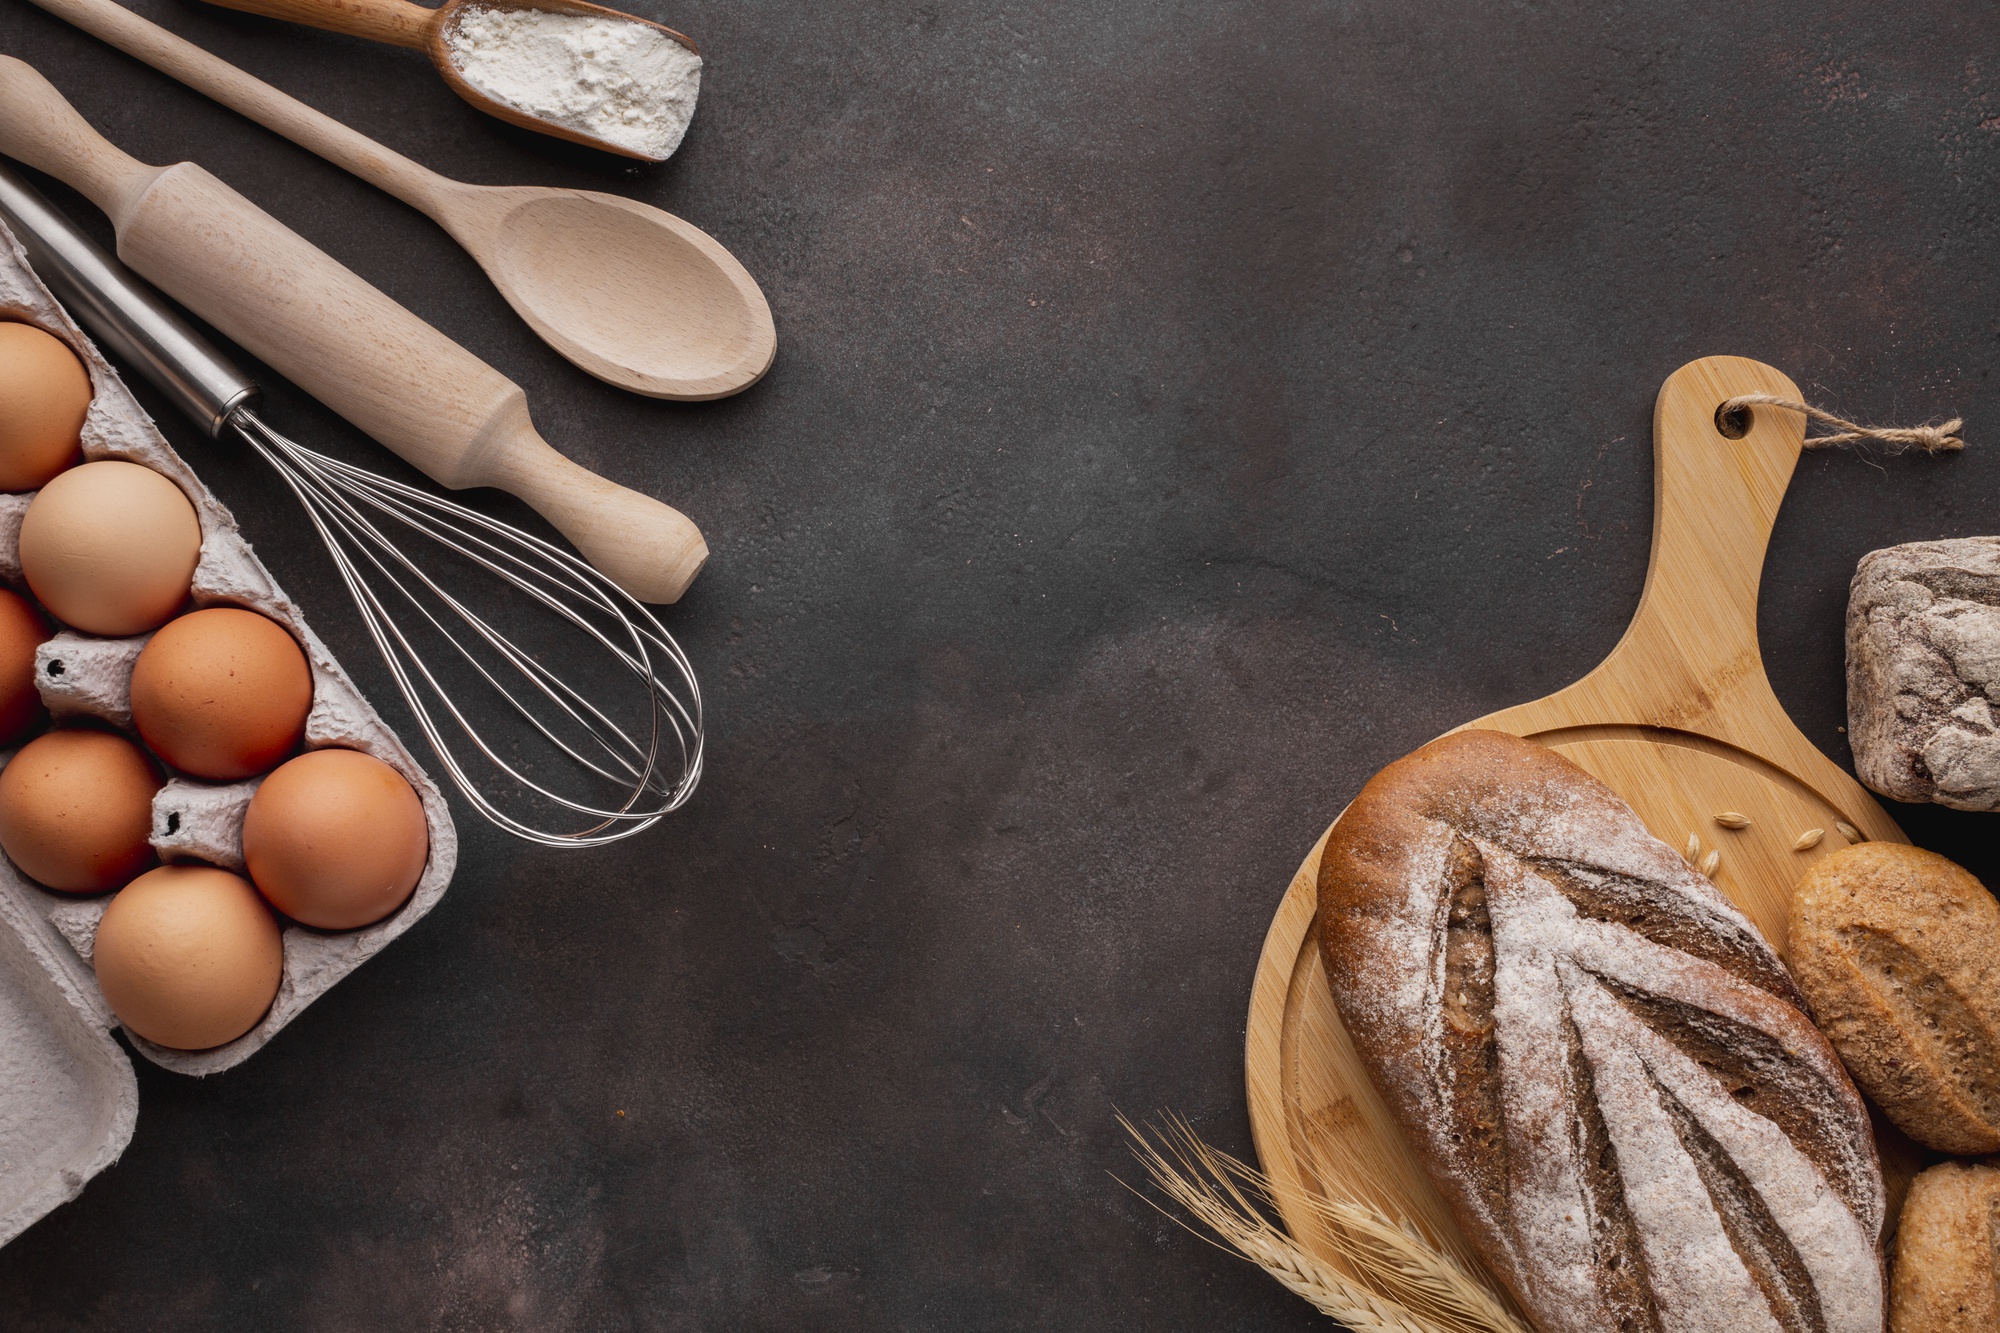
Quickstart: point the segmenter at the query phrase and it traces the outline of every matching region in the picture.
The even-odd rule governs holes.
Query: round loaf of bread
[[[1858,1084],[1906,1134],[1925,1145],[1958,1154],[2000,1151],[2000,905],[1974,876],[1940,855],[1911,846],[1871,842],[1847,848],[1814,864],[1796,887],[1788,923],[1792,969],[1818,1021]]]
[[[1949,1161],[1926,1170],[1914,1180],[1903,1209],[1895,1248],[1891,1296],[1890,1333],[1968,1333],[1972,1330],[2000,1330],[2000,1167]]]

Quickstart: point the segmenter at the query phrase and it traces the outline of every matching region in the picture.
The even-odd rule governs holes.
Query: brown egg
[[[312,700],[312,679],[305,655],[290,634],[271,619],[251,611],[218,606],[181,616],[159,630],[138,656],[131,680],[131,706],[134,722],[145,743],[165,762],[192,775],[217,780],[240,780],[273,767],[300,743]]]
[[[49,888],[75,893],[98,893],[121,886],[151,864],[151,800],[163,782],[138,745],[110,731],[63,729],[44,734],[21,749],[0,773],[0,846],[22,871]]]
[[[35,653],[38,646],[52,635],[43,617],[28,600],[6,589],[0,589],[0,744],[16,739],[39,715],[41,702],[35,679]]]
[[[60,621],[92,635],[127,636],[154,629],[170,618],[186,599],[201,547],[201,528],[193,506],[175,484],[156,471],[127,461],[103,460],[72,468],[46,484],[26,509],[20,532],[20,563],[29,586],[46,609]]]
[[[351,929],[379,920],[403,904],[414,888],[428,858],[428,831],[422,805],[411,785],[388,764],[360,752],[341,748],[310,751],[282,765],[265,780],[251,801],[243,828],[244,853],[252,879],[274,906],[297,921],[321,929]]]
[[[28,491],[43,486],[58,473],[80,462],[80,431],[92,399],[91,379],[81,361],[60,339],[32,326],[17,322],[0,322],[0,491]]]
[[[158,1045],[181,1049],[206,1049],[234,1040],[255,1026],[268,1010],[279,989],[283,965],[281,930],[267,905],[243,877],[209,866],[176,865],[159,867],[133,881],[112,900],[99,924],[92,959],[104,998],[128,1030]]]

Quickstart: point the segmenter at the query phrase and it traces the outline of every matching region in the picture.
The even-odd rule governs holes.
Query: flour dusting
[[[1865,1108],[1826,1042],[1812,1026],[1778,957],[1737,907],[1664,842],[1609,788],[1549,750],[1499,733],[1466,731],[1427,746],[1372,779],[1332,830],[1320,860],[1320,945],[1328,980],[1357,1054],[1471,1240],[1547,1333],[1592,1333],[1623,1326],[1775,1333],[1810,1324],[1824,1333],[1880,1333],[1885,1300],[1877,1251],[1886,1202]]]
[[[679,147],[695,109],[702,63],[699,56],[655,27],[629,19],[474,6],[466,8],[445,33],[445,43],[462,77],[483,93],[504,105],[657,161],[668,157]]]

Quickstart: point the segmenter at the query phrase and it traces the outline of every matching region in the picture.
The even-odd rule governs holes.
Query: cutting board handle
[[[1748,422],[1732,422],[1729,435],[1717,417],[1720,405],[1738,395],[1762,393],[1799,401],[1799,390],[1789,378],[1766,364],[1739,357],[1716,356],[1693,361],[1670,376],[1657,396],[1655,414],[1655,513],[1650,567],[1638,609],[1623,639],[1589,679],[1627,694],[1635,706],[1632,720],[1691,730],[1708,730],[1730,703],[1769,694],[1757,636],[1758,592],[1770,534],[1803,446],[1805,423],[1800,414],[1763,406],[1744,409]]]
[[[1801,402],[1793,381],[1770,366],[1739,357],[1708,357],[1681,367],[1662,386],[1655,407],[1655,510],[1651,560],[1640,604],[1623,638],[1595,670],[1555,694],[1488,715],[1472,724],[1544,739],[1582,730],[1640,740],[1633,728],[1653,730],[1652,741],[1729,746],[1810,791],[1871,837],[1903,841],[1894,824],[1857,783],[1798,730],[1776,697],[1764,669],[1757,633],[1758,592],[1770,535],[1804,443],[1805,421],[1799,413],[1765,405],[1746,408],[1747,420],[1725,432],[1717,418],[1720,405],[1740,395],[1761,394]]]

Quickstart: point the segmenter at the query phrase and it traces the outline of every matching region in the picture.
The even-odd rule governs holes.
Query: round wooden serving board
[[[1717,407],[1736,394],[1767,393],[1798,401],[1797,386],[1770,366],[1736,357],[1710,357],[1680,368],[1662,387],[1655,411],[1656,505],[1650,568],[1635,620],[1606,661],[1558,693],[1465,724],[1521,735],[1556,750],[1618,791],[1657,837],[1679,850],[1698,838],[1697,861],[1719,852],[1712,877],[1783,954],[1788,901],[1798,877],[1814,861],[1848,845],[1841,823],[1871,840],[1908,841],[1865,790],[1807,740],[1786,715],[1768,684],[1756,636],[1757,592],[1769,534],[1803,445],[1804,421],[1794,412],[1756,407],[1742,439],[1726,439],[1716,422]],[[1322,836],[1297,872],[1268,932],[1252,991],[1246,1046],[1247,1095],[1256,1148],[1294,1237],[1337,1265],[1340,1256],[1320,1245],[1299,1201],[1321,1191],[1309,1162],[1345,1159],[1365,1166],[1369,1191],[1394,1203],[1460,1254],[1472,1252],[1364,1072],[1333,1001],[1321,963],[1315,915]],[[1891,1131],[1879,1135],[1894,1208],[1899,1203],[1916,1155]],[[1725,811],[1749,817],[1748,826],[1733,830],[1715,821]],[[1823,831],[1816,845],[1800,850],[1794,845],[1813,828]]]

